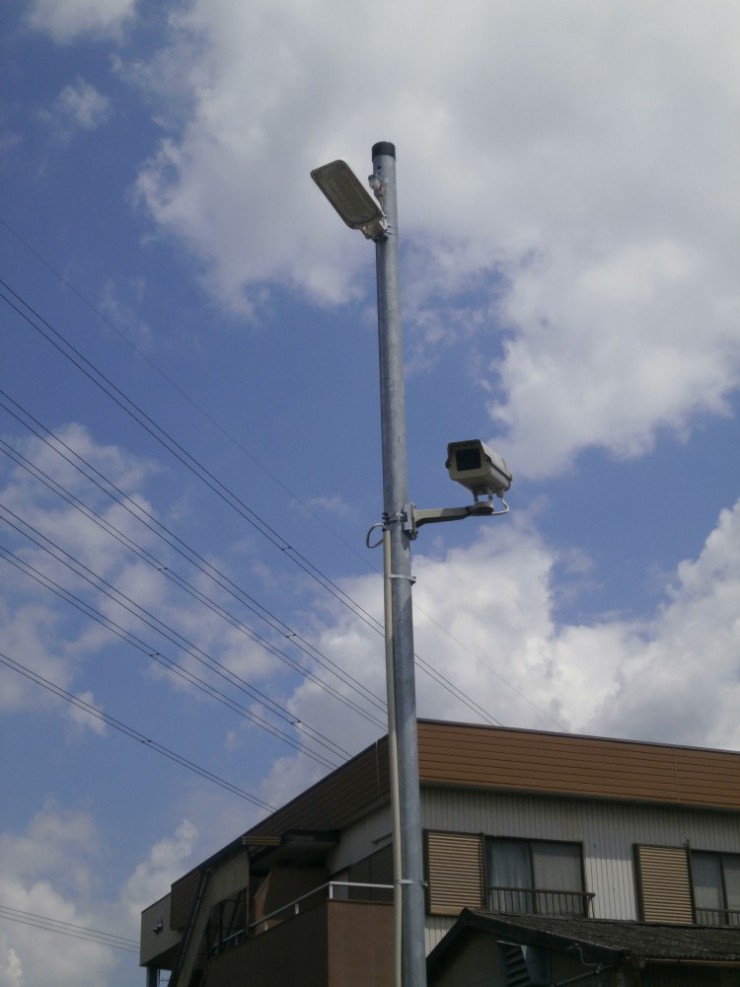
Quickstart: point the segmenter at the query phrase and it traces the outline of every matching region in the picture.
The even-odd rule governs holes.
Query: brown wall
[[[391,906],[366,903],[346,903],[333,901],[328,903],[329,987],[392,987],[393,911]]]
[[[428,987],[458,987],[465,984],[480,984],[484,987],[507,987],[497,943],[493,936],[485,934],[471,934],[465,941],[465,948],[451,951],[444,964],[437,967],[428,979]]]
[[[734,809],[740,809],[740,757],[739,753],[513,729],[420,721],[419,726],[419,761],[421,783],[610,798]]]
[[[243,984],[255,987],[391,987],[392,907],[380,904],[331,901],[316,907],[248,940],[232,951],[210,961],[208,969],[208,987],[233,987]]]
[[[252,987],[289,987],[294,984],[303,987],[328,987],[328,968],[326,920],[326,908],[318,907],[250,939],[235,949],[211,960],[208,965],[207,980],[209,987],[235,987],[243,984]]]
[[[255,893],[249,918],[250,924],[294,901],[309,892],[321,887],[329,880],[325,869],[315,868],[297,868],[276,866],[266,876]],[[278,920],[290,917],[289,911],[283,915],[277,916]],[[325,897],[325,892],[320,893]]]
[[[383,738],[298,796],[282,808],[249,830],[249,835],[279,836],[292,829],[309,830],[329,830],[342,828],[350,821],[360,817],[373,803],[381,804],[389,798],[388,752],[387,738]]]

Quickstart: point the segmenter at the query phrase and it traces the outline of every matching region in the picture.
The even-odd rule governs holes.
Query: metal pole
[[[401,820],[399,779],[398,775],[399,763],[396,729],[396,715],[393,646],[393,616],[391,567],[391,534],[388,526],[383,531],[384,592],[384,611],[388,728],[388,744],[392,821],[392,849],[394,888],[393,901],[393,987],[403,987],[402,922],[402,886],[400,882],[403,872],[401,849]]]
[[[388,221],[388,233],[375,239],[376,250],[384,510],[384,518],[390,530],[391,586],[393,669],[400,797],[402,874],[400,880],[402,895],[402,967],[404,987],[426,987],[425,910],[414,664],[410,539],[403,529],[402,515],[409,502],[408,493],[402,326],[400,310],[399,255],[394,144],[381,141],[373,146],[373,183]]]

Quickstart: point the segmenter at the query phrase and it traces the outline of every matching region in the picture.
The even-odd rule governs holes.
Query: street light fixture
[[[343,220],[350,228],[361,230],[367,239],[371,239],[384,234],[387,229],[387,221],[382,209],[362,184],[346,162],[340,159],[315,169],[311,173],[312,178]]]

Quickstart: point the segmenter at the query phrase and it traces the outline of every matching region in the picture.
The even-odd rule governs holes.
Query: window
[[[426,871],[428,888],[427,903],[430,914],[439,915],[458,915],[463,908],[480,908],[484,906],[484,875],[483,848],[484,840],[481,834],[429,831],[426,835]]]
[[[676,924],[692,924],[694,920],[688,862],[688,853],[686,847],[665,847],[645,845],[636,845],[635,851],[640,909],[640,917],[643,921]]]
[[[690,852],[691,877],[694,897],[695,922],[704,925],[728,925],[740,927],[740,855],[694,851]]]
[[[740,927],[740,854],[689,850],[688,846],[676,847],[659,847],[639,845],[635,847],[638,870],[638,883],[641,917],[644,921]]]
[[[350,899],[369,901],[393,902],[393,891],[386,886],[393,885],[393,866],[392,845],[389,844],[368,857],[351,866],[347,872],[347,881],[351,883],[357,883],[360,887],[348,889]],[[381,885],[386,887],[370,887],[371,885]]]
[[[491,911],[586,916],[591,896],[584,891],[581,844],[546,841],[531,841],[512,839],[489,838],[486,842],[486,890],[487,906]]]
[[[239,944],[246,937],[246,892],[242,891],[214,905],[210,912],[206,934],[207,949],[210,955],[218,954]]]

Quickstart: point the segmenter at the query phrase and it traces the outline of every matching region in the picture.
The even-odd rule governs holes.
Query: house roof
[[[466,939],[475,931],[493,936],[508,943],[538,946],[557,951],[578,951],[584,961],[593,963],[616,964],[624,962],[740,966],[740,928],[673,925],[541,915],[503,915],[480,910],[466,909],[429,956],[428,965],[430,973],[443,964],[450,952],[462,948]]]
[[[740,754],[735,752],[490,726],[420,720],[418,726],[420,784],[424,787],[463,788],[669,804],[740,811]],[[278,835],[290,829],[340,829],[389,799],[388,750],[385,736],[249,830],[246,836]]]

